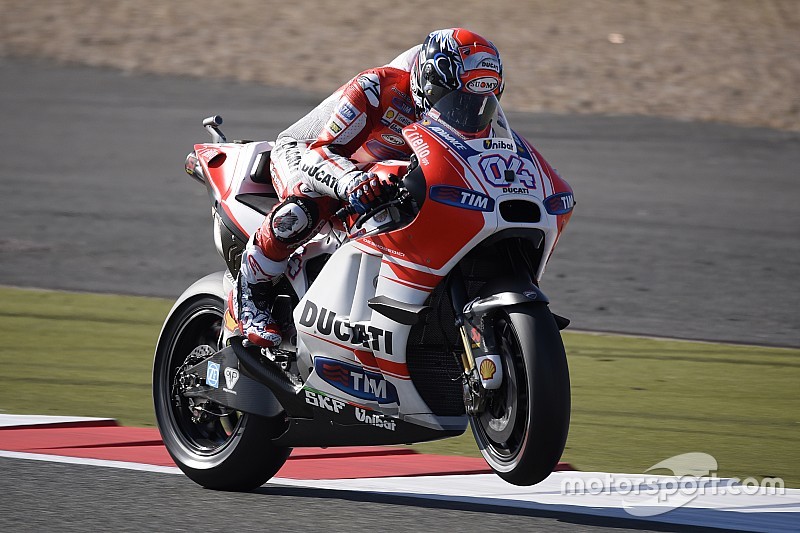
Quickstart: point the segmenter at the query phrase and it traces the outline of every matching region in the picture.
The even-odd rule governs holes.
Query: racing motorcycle
[[[503,479],[518,486],[536,484],[552,473],[564,449],[570,418],[570,387],[567,362],[560,332],[570,321],[552,313],[538,283],[575,203],[571,188],[523,138],[513,131],[494,96],[453,93],[443,98],[418,121],[404,127],[395,142],[406,142],[415,152],[408,161],[394,160],[373,164],[367,169],[396,183],[384,203],[360,215],[348,209],[290,257],[286,274],[273,284],[267,303],[284,333],[281,345],[267,350],[243,339],[224,302],[234,285],[245,243],[278,200],[269,172],[271,142],[227,141],[218,116],[203,121],[214,142],[196,145],[185,161],[185,171],[207,187],[211,201],[215,244],[228,269],[200,278],[179,297],[164,323],[155,351],[153,385],[156,418],[163,440],[174,461],[188,477],[205,487],[224,490],[251,490],[275,476],[295,447],[407,444],[461,435],[469,424],[485,461]]]

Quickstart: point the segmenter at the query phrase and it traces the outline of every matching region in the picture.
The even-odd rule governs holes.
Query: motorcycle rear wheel
[[[168,318],[159,340],[154,358],[153,388],[155,411],[159,429],[166,448],[177,465],[188,477],[200,485],[212,489],[234,491],[247,491],[257,488],[275,475],[288,458],[292,448],[274,446],[269,441],[281,431],[283,419],[270,419],[220,408],[218,414],[202,414],[198,421],[198,410],[192,411],[188,399],[176,391],[176,376],[181,367],[190,359],[190,354],[203,358],[216,352],[223,319],[223,300],[213,295],[201,295],[187,301],[174,311]],[[208,404],[207,409],[219,408],[214,404]]]
[[[495,320],[495,332],[503,367],[503,385],[489,396],[485,412],[470,419],[472,430],[479,448],[490,467],[502,478],[510,483],[523,486],[536,484],[550,475],[556,466],[563,452],[568,432],[570,415],[570,384],[566,355],[558,328],[548,307],[542,303],[509,308]]]

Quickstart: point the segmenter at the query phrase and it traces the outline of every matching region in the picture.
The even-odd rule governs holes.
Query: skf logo
[[[344,402],[310,390],[305,389],[305,394],[306,398],[305,400],[307,404],[327,410],[338,414],[346,404]]]
[[[376,401],[383,403],[398,403],[398,396],[396,388],[379,374],[367,371],[360,367],[332,359],[317,356],[314,360],[314,367],[317,374],[329,384],[346,393],[362,399]]]
[[[432,200],[446,205],[478,211],[489,212],[494,211],[494,200],[490,197],[476,191],[452,186],[435,185],[430,188],[429,196]]]

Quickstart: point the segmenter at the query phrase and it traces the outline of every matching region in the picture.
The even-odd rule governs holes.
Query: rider
[[[448,92],[457,91],[485,94],[492,92],[499,98],[504,88],[501,62],[497,48],[489,41],[474,33],[461,28],[438,30],[430,33],[424,42],[403,53],[386,66],[370,69],[360,73],[279,136],[271,153],[271,172],[274,185],[282,201],[275,206],[247,244],[243,254],[237,288],[228,298],[229,311],[236,321],[242,334],[252,343],[267,348],[281,344],[281,333],[265,304],[266,289],[285,271],[288,258],[292,252],[319,232],[344,201],[362,214],[384,201],[387,183],[363,169],[365,164],[390,159],[407,159],[413,153],[401,135],[402,129],[416,120]]]

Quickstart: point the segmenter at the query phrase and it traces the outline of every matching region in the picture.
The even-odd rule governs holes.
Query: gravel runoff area
[[[388,62],[399,52],[421,41],[430,29],[463,25],[488,37],[498,45],[504,59],[507,81],[506,108],[522,111],[565,113],[642,114],[689,120],[709,120],[800,131],[800,0],[518,0],[406,1],[216,0],[141,0],[122,2],[115,0],[0,0],[0,56],[43,59],[117,68],[132,72],[227,78],[329,93],[360,70]]]

